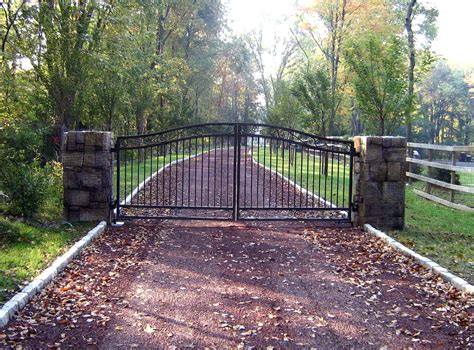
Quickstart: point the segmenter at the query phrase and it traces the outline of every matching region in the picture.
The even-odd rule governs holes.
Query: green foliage
[[[446,169],[434,168],[432,168],[432,176],[433,178],[444,182],[451,183],[451,171]],[[460,185],[460,178],[458,173],[456,173],[455,176],[455,184]]]
[[[328,129],[329,115],[333,101],[331,93],[331,88],[329,79],[326,73],[322,68],[316,67],[303,70],[295,79],[291,91],[303,107],[308,111],[309,115],[302,120],[305,127],[315,133],[323,136],[327,136]]]
[[[421,118],[417,122],[418,132],[417,138],[422,141],[433,143],[452,143],[469,144],[470,136],[474,127],[473,120],[474,111],[472,101],[472,96],[469,85],[465,78],[465,73],[459,70],[453,69],[444,61],[439,61],[433,67],[425,79],[421,82],[419,92],[419,98]]]
[[[283,126],[297,129],[301,128],[302,121],[305,116],[303,109],[297,98],[291,93],[291,88],[288,82],[282,80],[275,88],[274,93],[274,102],[267,115],[266,122],[270,124]]]
[[[395,37],[383,38],[371,34],[350,43],[346,52],[347,63],[354,75],[354,87],[356,97],[369,131],[379,135],[391,134],[402,122],[402,115],[406,102],[405,62],[403,56],[404,49],[401,41]]]
[[[11,214],[20,216],[30,218],[37,212],[44,201],[45,197],[45,188],[47,184],[47,180],[45,174],[39,166],[35,163],[23,163],[5,162],[0,172],[0,186],[9,198],[9,203],[8,210]]]

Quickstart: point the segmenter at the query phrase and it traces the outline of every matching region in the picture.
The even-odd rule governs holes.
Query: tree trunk
[[[405,27],[407,34],[408,47],[409,55],[408,78],[408,86],[407,97],[408,101],[405,113],[406,131],[406,135],[407,141],[412,141],[412,119],[411,115],[413,102],[414,88],[414,78],[415,58],[414,35],[412,27],[413,17],[413,11],[416,4],[418,0],[410,0],[408,3],[406,15],[405,20]]]

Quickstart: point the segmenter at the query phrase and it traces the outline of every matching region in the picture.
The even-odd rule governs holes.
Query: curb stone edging
[[[469,284],[467,281],[451,273],[445,268],[428,258],[424,257],[395,240],[382,231],[375,228],[369,224],[364,224],[364,231],[378,237],[394,249],[406,256],[407,256],[413,259],[418,263],[433,273],[438,275],[445,281],[451,284],[455,288],[467,294],[474,295],[474,285]]]
[[[6,326],[15,313],[20,310],[37,294],[57,276],[85,247],[104,232],[107,225],[106,221],[101,221],[96,227],[89,231],[87,235],[73,245],[67,252],[60,256],[48,267],[43,271],[31,282],[19,292],[13,296],[10,300],[6,302],[0,310],[0,327]]]

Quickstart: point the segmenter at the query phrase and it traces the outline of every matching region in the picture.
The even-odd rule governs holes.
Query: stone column
[[[64,216],[67,221],[84,221],[109,220],[112,200],[112,132],[84,131],[71,131],[64,134],[62,148],[62,158],[64,173]]]
[[[354,141],[355,150],[361,155],[355,157],[354,172],[354,204],[355,210],[353,214],[355,225],[361,226],[367,223],[371,224],[378,228],[391,229],[402,229],[404,225],[405,199],[405,173],[406,151],[406,138],[400,137],[355,136]]]

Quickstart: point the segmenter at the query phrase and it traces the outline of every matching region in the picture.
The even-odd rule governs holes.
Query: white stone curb
[[[31,282],[7,302],[3,306],[0,310],[0,327],[6,326],[15,313],[20,310],[64,269],[70,261],[74,259],[91,241],[99,236],[104,232],[107,225],[106,221],[102,221],[84,237],[70,248],[66,253],[59,257],[47,268]]]
[[[445,268],[433,261],[419,254],[403,245],[383,232],[375,228],[369,224],[364,224],[364,231],[369,233],[381,239],[394,249],[407,256],[412,258],[418,263],[429,270],[433,273],[438,275],[445,281],[451,284],[455,288],[467,294],[474,294],[474,286],[470,284],[465,280],[451,273]]]

